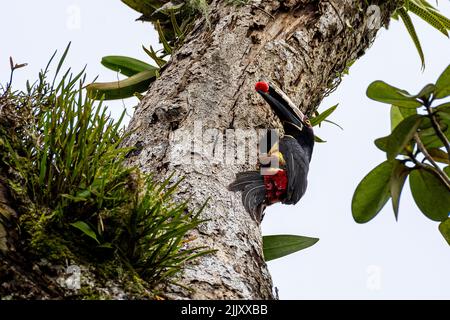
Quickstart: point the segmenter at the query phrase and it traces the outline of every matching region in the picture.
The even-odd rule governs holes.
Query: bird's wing
[[[294,204],[298,202],[305,193],[307,186],[307,176],[309,169],[309,163],[306,152],[294,138],[290,136],[284,136],[280,141],[279,147],[286,163],[286,168],[288,179],[288,185],[287,196],[283,203],[288,204]]]

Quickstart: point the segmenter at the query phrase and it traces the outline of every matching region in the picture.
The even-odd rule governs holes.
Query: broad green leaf
[[[387,137],[382,137],[375,140],[374,143],[378,149],[385,152],[387,151],[387,147],[388,141],[390,136],[385,136]]]
[[[99,244],[101,243],[98,241],[97,236],[96,234],[88,224],[82,221],[77,221],[77,222],[70,224],[74,227],[78,229],[84,233],[86,235],[94,240]]]
[[[444,221],[440,223],[439,228],[440,231],[444,238],[450,246],[450,218],[449,218]]]
[[[395,105],[400,107],[411,108],[419,108],[422,104],[418,101],[410,96],[408,92],[397,88],[390,85],[382,81],[375,81],[368,86],[367,92],[367,96],[372,99],[381,102]]]
[[[431,121],[429,117],[427,116],[425,117],[423,117],[422,121],[419,127],[419,130],[425,130],[431,128],[433,127],[431,126],[433,126]]]
[[[139,60],[130,57],[122,56],[104,56],[101,62],[103,66],[112,70],[119,72],[124,75],[130,77],[139,73],[140,72],[148,70],[156,70],[160,69],[149,64]]]
[[[449,178],[450,176],[450,166],[448,166],[443,169],[443,170]]]
[[[391,123],[391,131],[393,131],[398,124],[406,118],[412,115],[417,114],[417,109],[413,109],[400,107],[393,105],[392,104],[390,113]]]
[[[390,136],[388,140],[387,147],[387,159],[392,160],[405,149],[412,139],[414,135],[419,127],[421,123],[423,116],[417,114],[408,117],[398,124]]]
[[[440,149],[436,148],[432,148],[427,150],[430,156],[437,162],[443,163],[446,164],[450,164],[449,158],[447,153]]]
[[[436,134],[436,132],[432,126],[431,128],[431,121],[429,121],[430,127],[425,129],[421,130],[419,134],[421,140],[427,149],[434,148],[440,148],[444,146],[443,142],[440,139]],[[439,121],[440,127],[445,136],[449,139],[450,139],[450,120],[447,120],[447,122],[444,118],[443,120]],[[428,119],[425,119],[424,123],[428,121]]]
[[[319,241],[320,239],[301,236],[293,235],[272,235],[268,236],[263,236],[263,249],[265,261],[269,261],[291,254],[309,247],[313,245]]]
[[[156,76],[156,70],[150,70],[141,72],[131,77],[121,81],[110,82],[106,83],[95,83],[91,84],[86,87],[87,91],[89,97],[93,99],[102,99],[107,100],[122,99],[132,97],[136,92],[140,93],[147,90],[151,82],[155,80]]]
[[[375,217],[384,206],[390,197],[390,185],[391,175],[396,161],[385,161],[376,167],[366,175],[356,188],[352,201],[352,213],[354,220],[358,223],[366,223]]]
[[[316,126],[318,125],[325,120],[335,111],[338,106],[338,104],[336,104],[318,115],[318,116],[311,119],[310,118],[311,124],[312,126]]]
[[[434,97],[438,99],[440,99],[446,97],[450,95],[450,65],[449,65],[442,74],[441,74],[436,83],[436,88]]]
[[[131,8],[144,15],[150,17],[152,14],[156,9],[157,8],[154,3],[155,1],[132,0],[131,0],[121,0],[122,2]]]
[[[427,100],[434,92],[436,88],[434,84],[428,84],[420,90],[418,94],[414,95],[405,95],[407,96],[415,99],[419,98],[423,100]]]
[[[429,97],[435,92],[436,88],[434,84],[427,84],[418,94],[413,97],[415,98],[419,98],[423,100],[428,100]]]
[[[450,102],[437,106],[435,109],[440,119],[446,120],[450,122]]]
[[[435,221],[442,221],[448,217],[450,210],[450,192],[436,174],[424,169],[416,169],[411,172],[409,180],[410,182],[410,189],[416,204],[425,216]]]
[[[401,162],[396,159],[392,173],[390,181],[390,190],[392,201],[393,208],[396,220],[398,220],[399,205],[401,193],[406,179],[410,171],[411,170]]]

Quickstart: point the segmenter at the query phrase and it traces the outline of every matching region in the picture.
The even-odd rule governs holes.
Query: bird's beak
[[[278,88],[271,84],[270,83],[268,93],[261,90],[256,90],[265,100],[271,107],[282,122],[288,122],[293,124],[302,129],[305,124],[305,116],[295,104]]]

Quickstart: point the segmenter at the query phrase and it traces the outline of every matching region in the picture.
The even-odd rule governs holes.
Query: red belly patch
[[[264,181],[266,192],[266,199],[269,204],[271,204],[282,201],[287,191],[288,178],[285,170],[279,169],[276,174],[272,175],[264,175]]]

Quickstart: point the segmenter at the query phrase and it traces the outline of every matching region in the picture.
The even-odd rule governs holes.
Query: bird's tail
[[[229,190],[235,192],[242,191],[242,201],[245,209],[251,216],[256,222],[260,223],[263,218],[263,212],[265,208],[264,201],[266,194],[264,179],[261,175],[259,171],[249,171],[245,172],[241,172],[236,175],[235,181],[231,183],[228,187]]]

